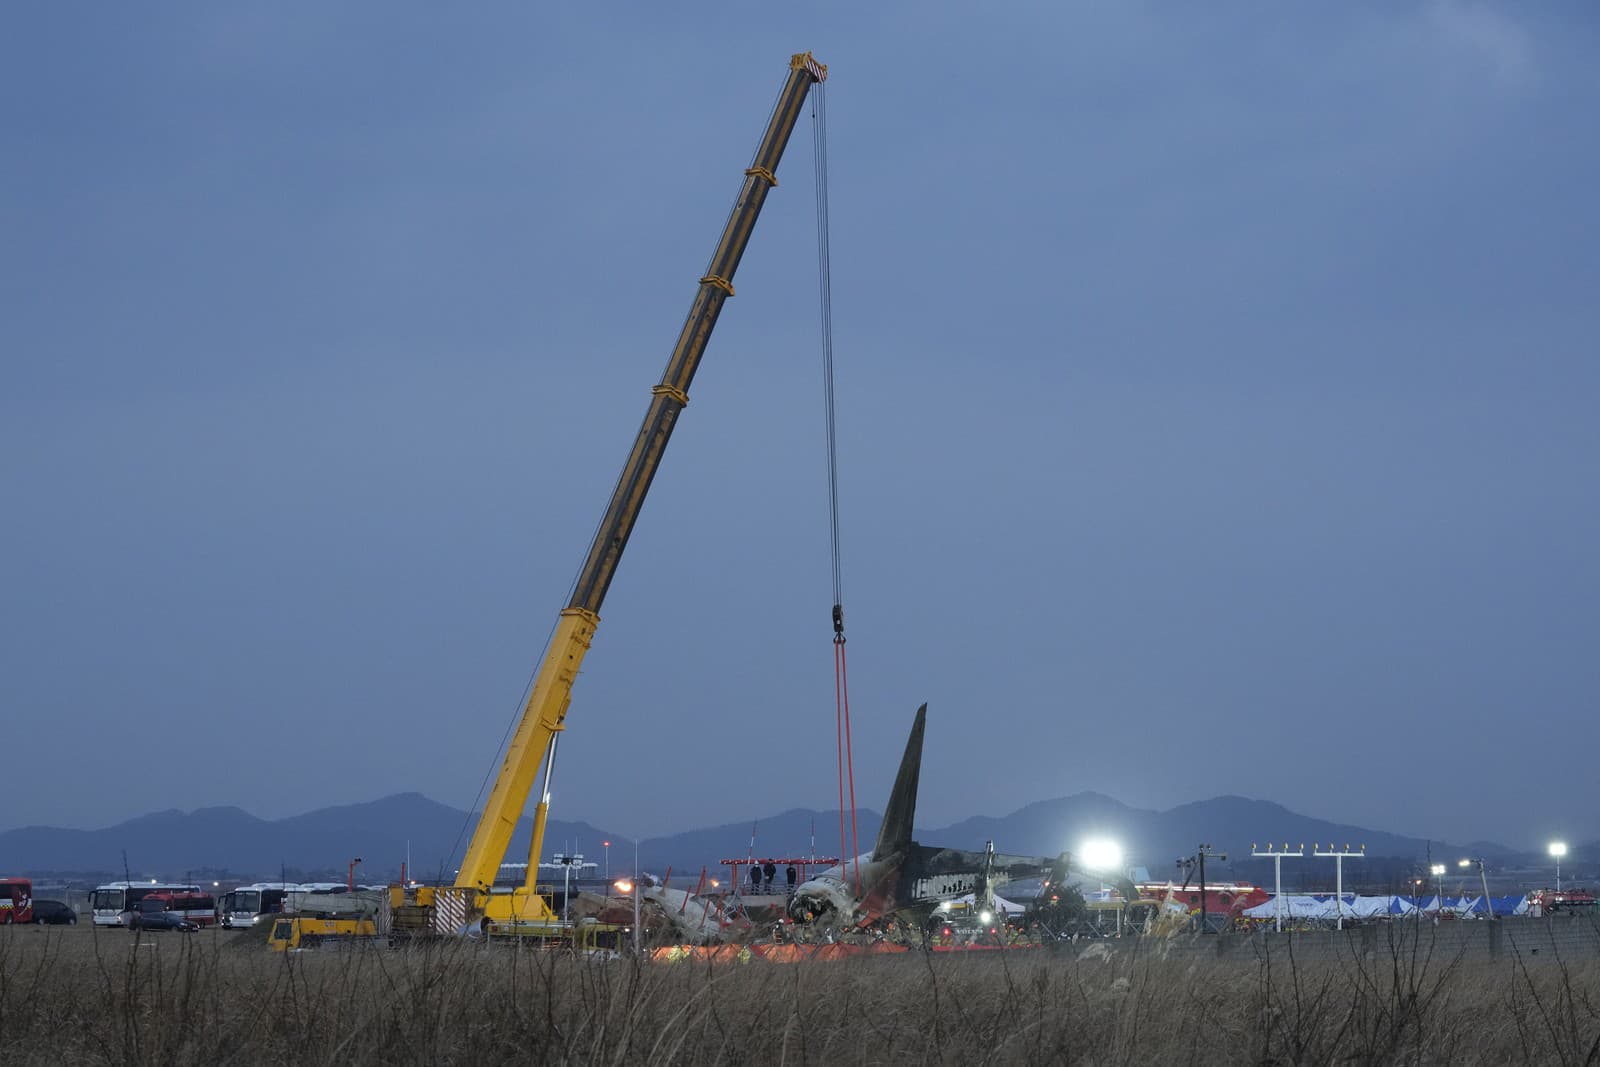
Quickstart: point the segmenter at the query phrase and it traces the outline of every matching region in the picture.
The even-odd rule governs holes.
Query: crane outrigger
[[[396,927],[450,934],[479,921],[510,932],[543,936],[563,934],[566,928],[535,888],[548,811],[550,775],[576,677],[600,621],[600,609],[677,421],[688,400],[688,391],[723,306],[734,293],[733,279],[770,189],[777,185],[776,170],[812,86],[825,80],[828,70],[808,52],[791,56],[790,71],[729,218],[705,272],[660,383],[653,387],[650,405],[566,607],[562,610],[505,756],[452,886],[398,886],[392,892]],[[525,884],[506,892],[493,891],[496,878],[542,762],[544,773],[540,798],[535,808]]]

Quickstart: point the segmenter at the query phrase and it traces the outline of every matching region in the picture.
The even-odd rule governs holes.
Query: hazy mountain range
[[[191,875],[304,878],[320,872],[343,875],[351,858],[362,857],[361,877],[374,882],[396,877],[409,851],[413,876],[427,878],[452,875],[473,824],[466,813],[412,792],[365,803],[325,808],[285,819],[263,820],[233,806],[158,812],[95,831],[30,826],[0,833],[0,874],[118,874],[125,868],[136,877]],[[1130,863],[1145,865],[1156,878],[1167,878],[1175,859],[1207,841],[1231,860],[1212,877],[1261,876],[1262,863],[1247,860],[1253,843],[1279,842],[1365,846],[1369,857],[1416,863],[1428,855],[1441,860],[1477,854],[1506,865],[1540,860],[1491,843],[1452,845],[1315,819],[1266,801],[1228,795],[1160,811],[1133,808],[1099,793],[1081,794],[1033,803],[1002,817],[974,816],[945,827],[918,827],[918,841],[977,850],[991,839],[1002,853],[1052,855],[1096,835],[1120,840]],[[753,821],[757,856],[811,856],[813,827],[818,857],[838,855],[839,813],[797,810],[639,841],[639,862],[644,869],[690,871],[749,853]],[[550,819],[544,854],[573,849],[621,874],[634,868],[634,841],[584,822]],[[858,809],[855,833],[863,851],[871,849],[881,816],[873,810]],[[531,823],[525,818],[506,859],[525,860]],[[1576,846],[1569,862],[1575,866],[1600,848]]]

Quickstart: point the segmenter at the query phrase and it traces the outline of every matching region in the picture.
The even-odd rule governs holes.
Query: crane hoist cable
[[[860,854],[853,777],[853,762],[844,622],[839,506],[834,357],[831,309],[831,268],[825,83],[817,83],[811,98],[816,209],[821,340],[824,386],[833,600],[832,617],[836,691],[836,740],[838,752],[841,857],[858,858]],[[845,805],[848,787],[849,837],[845,834]],[[857,895],[860,891],[859,862],[855,874]]]

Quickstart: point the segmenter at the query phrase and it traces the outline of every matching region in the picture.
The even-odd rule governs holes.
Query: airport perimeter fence
[[[1130,942],[1133,951],[1177,958],[1211,957],[1249,962],[1288,960],[1373,962],[1399,953],[1440,959],[1493,960],[1535,965],[1600,961],[1600,922],[1586,916],[1554,916],[1543,918],[1511,918],[1436,922],[1403,918],[1387,922],[1365,924],[1342,930],[1233,932],[1207,936],[1197,935],[1165,942]]]

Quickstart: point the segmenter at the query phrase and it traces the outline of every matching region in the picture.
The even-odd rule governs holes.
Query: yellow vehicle
[[[370,918],[331,918],[286,914],[274,919],[267,946],[274,951],[283,952],[374,941],[377,937],[376,923]]]
[[[616,924],[602,923],[588,919],[574,922],[561,931],[559,938],[550,934],[541,923],[540,929],[529,930],[522,923],[484,921],[483,933],[490,942],[500,939],[515,939],[525,944],[530,937],[535,938],[541,948],[573,952],[586,957],[607,959],[619,957],[628,944],[631,928]]]
[[[565,926],[535,888],[547,816],[552,764],[578,672],[598,625],[600,608],[677,421],[688,400],[688,390],[725,301],[734,294],[733,279],[769,190],[777,184],[775,172],[812,85],[825,81],[827,69],[806,52],[791,57],[790,71],[729,218],[698,289],[660,383],[653,388],[651,402],[566,608],[562,611],[503,762],[452,886],[390,886],[394,933],[400,936],[422,933],[452,934],[468,928],[517,930],[523,936],[566,936]],[[525,885],[496,891],[495,878],[530,794],[541,762],[544,766],[543,791],[535,809]]]

